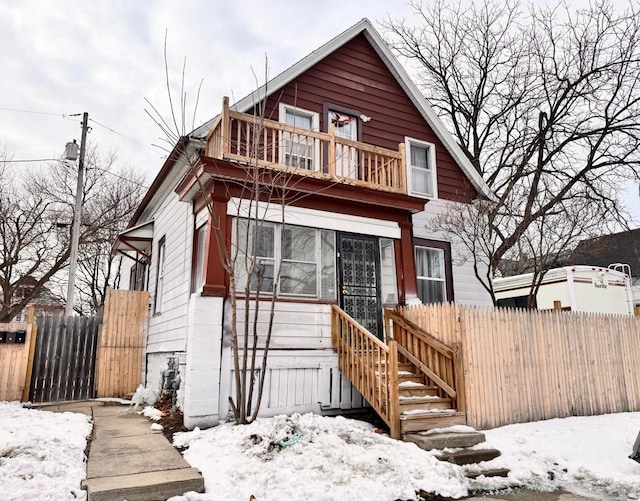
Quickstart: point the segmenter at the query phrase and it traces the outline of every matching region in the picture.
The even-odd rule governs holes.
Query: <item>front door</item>
[[[338,176],[356,179],[358,178],[358,150],[354,147],[340,144],[336,144],[336,162],[335,171]],[[329,116],[334,126],[335,136],[353,141],[358,141],[358,118],[354,116],[329,110]]]
[[[383,333],[380,295],[379,262],[379,240],[375,237],[342,233],[338,233],[339,293],[340,307],[348,314],[373,334],[381,338]]]

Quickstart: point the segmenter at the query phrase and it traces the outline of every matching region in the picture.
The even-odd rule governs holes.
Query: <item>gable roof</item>
[[[367,18],[363,19],[314,51],[233,105],[234,109],[241,112],[247,112],[257,103],[261,101],[267,96],[276,92],[358,35],[363,34],[418,110],[424,119],[434,132],[479,193],[490,199],[495,198],[491,190],[481,176],[468,159],[458,144],[428,103],[422,94],[371,23]],[[215,117],[197,128],[189,135],[193,138],[205,139],[217,117]]]
[[[614,263],[622,263],[630,265],[632,274],[635,278],[640,276],[640,229],[635,229],[613,234],[603,235],[598,237],[582,240],[576,247],[571,256],[571,264],[585,263],[605,267]]]

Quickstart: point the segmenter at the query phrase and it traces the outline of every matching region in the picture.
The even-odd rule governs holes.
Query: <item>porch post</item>
[[[205,276],[202,294],[204,296],[225,297],[227,292],[228,278],[221,257],[214,226],[217,222],[220,226],[220,232],[224,235],[225,245],[225,253],[229,253],[231,240],[231,223],[226,213],[227,207],[227,199],[214,196],[212,193],[212,201],[214,216],[209,214],[207,231],[208,235],[205,253]]]
[[[407,215],[407,221],[400,222],[401,236],[400,242],[396,247],[399,265],[401,266],[400,273],[398,277],[399,295],[399,302],[406,305],[407,301],[414,302],[417,297],[417,285],[412,233],[411,215]]]

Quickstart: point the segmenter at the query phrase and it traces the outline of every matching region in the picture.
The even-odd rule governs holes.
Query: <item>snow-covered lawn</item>
[[[560,487],[597,499],[640,499],[640,464],[627,458],[640,428],[640,413],[623,413],[611,415],[570,418],[507,426],[486,432],[487,442],[477,447],[495,447],[502,451],[502,456],[483,465],[491,468],[506,467],[511,470],[510,478],[483,478],[472,482],[464,476],[463,468],[436,460],[433,452],[422,451],[415,445],[392,440],[376,432],[370,424],[342,418],[328,418],[309,414],[260,420],[248,426],[223,425],[207,430],[177,434],[174,439],[175,446],[185,447],[184,456],[191,465],[200,469],[205,477],[206,494],[188,493],[172,501],[247,500],[253,494],[259,501],[278,500],[345,500],[358,499],[381,500],[414,499],[419,490],[456,498],[466,496],[470,490],[521,487],[539,490],[554,490]]]
[[[247,426],[224,425],[204,431],[197,430],[175,435],[175,445],[186,448],[184,455],[188,462],[203,471],[207,493],[203,494],[188,493],[173,500],[248,500],[252,494],[260,501],[279,500],[348,500],[355,499],[382,500],[415,499],[417,491],[421,490],[455,498],[465,496],[472,490],[518,487],[541,490],[552,490],[560,487],[601,500],[640,499],[640,464],[627,458],[640,428],[640,413],[622,413],[601,416],[568,418],[507,426],[486,432],[487,442],[477,447],[494,447],[502,451],[502,456],[483,465],[490,468],[506,467],[511,470],[509,478],[467,480],[462,467],[437,461],[434,452],[423,451],[413,444],[391,440],[366,423],[342,418],[328,418],[310,414],[264,419]],[[84,448],[92,427],[89,418],[80,414],[47,412],[22,408],[19,404],[0,402],[0,500],[66,500],[85,499],[86,493],[79,488],[85,475]]]
[[[18,403],[0,402],[0,498],[4,500],[49,500],[53,501],[85,499],[87,493],[80,488],[81,480],[85,478],[85,455],[86,438],[91,432],[92,426],[89,417],[81,414],[67,413],[55,413],[24,408]]]

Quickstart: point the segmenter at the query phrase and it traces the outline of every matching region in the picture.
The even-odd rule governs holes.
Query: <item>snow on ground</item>
[[[86,437],[91,433],[92,425],[88,416],[72,413],[57,413],[24,408],[18,403],[0,402],[0,497],[4,500],[48,500],[55,501],[85,499],[87,493],[80,488],[81,480],[85,478],[85,457]]]
[[[492,461],[492,465],[508,467],[511,471],[510,478],[534,489],[546,490],[561,486],[573,492],[598,499],[640,499],[640,464],[628,458],[640,429],[640,412],[584,417],[575,417],[512,425],[486,431],[487,443],[502,452],[502,456]]]
[[[187,493],[173,501],[246,500],[253,494],[259,501],[280,500],[341,500],[360,499],[381,500],[414,499],[419,489],[446,497],[459,498],[474,490],[522,487],[544,491],[562,488],[599,500],[640,499],[640,465],[628,458],[640,426],[640,412],[586,417],[576,417],[513,425],[486,431],[487,442],[476,447],[496,447],[503,455],[482,465],[487,468],[507,467],[512,471],[507,479],[482,477],[474,482],[466,478],[462,467],[437,461],[434,452],[423,451],[413,444],[396,441],[376,432],[373,426],[360,421],[307,414],[262,419],[248,426],[223,425],[207,430],[176,434],[174,444],[186,448],[184,455],[188,462],[203,472],[207,492],[203,494]],[[92,427],[89,418],[83,414],[57,413],[23,408],[19,403],[0,403],[0,498],[4,500],[66,500],[85,499],[86,493],[79,488],[85,475],[84,448]],[[446,429],[455,432],[469,431],[468,427],[460,426]]]
[[[174,445],[188,448],[183,452],[187,461],[202,471],[205,479],[206,494],[188,493],[172,501],[247,500],[253,494],[259,501],[280,500],[311,500],[359,499],[382,500],[415,499],[418,489],[454,498],[465,496],[472,490],[493,490],[516,487],[547,491],[563,488],[596,499],[619,500],[640,498],[640,465],[628,458],[640,426],[640,413],[624,413],[601,416],[576,417],[513,425],[486,431],[487,442],[476,447],[494,447],[502,451],[501,457],[482,465],[486,468],[508,467],[511,471],[509,478],[483,478],[473,481],[464,477],[463,467],[437,461],[433,452],[423,451],[412,444],[392,440],[375,432],[370,424],[342,418],[330,418],[309,414],[260,420],[248,426],[223,425],[207,430],[175,434]],[[468,427],[452,427],[446,431],[468,432]]]
[[[348,500],[363,499],[378,500],[413,499],[417,489],[422,489],[449,497],[460,497],[466,494],[466,481],[458,467],[438,461],[434,456],[419,449],[413,444],[392,440],[387,436],[375,433],[373,427],[367,423],[341,418],[329,418],[311,414],[290,416],[280,416],[270,419],[259,420],[247,426],[222,425],[208,430],[176,434],[173,445],[190,447],[184,452],[185,459],[203,472],[207,494],[190,494],[172,500],[248,500],[252,494],[260,501],[277,500]]]

